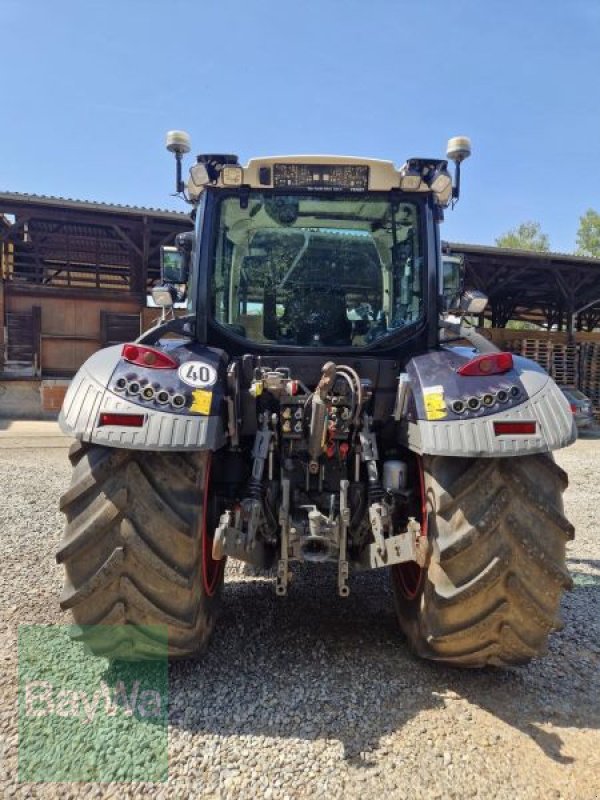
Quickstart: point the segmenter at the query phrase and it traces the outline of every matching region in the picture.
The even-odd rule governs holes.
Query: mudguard
[[[457,369],[478,354],[474,349],[458,347],[447,347],[415,357],[407,365],[410,392],[401,426],[401,439],[410,449],[420,454],[451,456],[486,457],[513,456],[546,452],[567,446],[577,439],[576,428],[570,406],[560,389],[544,370],[532,360],[513,355],[513,369],[502,374],[482,376],[461,376]],[[504,433],[495,426],[496,422],[535,422],[535,433]],[[467,407],[458,414],[454,409],[458,400]],[[469,399],[478,399],[478,408],[469,409]]]
[[[68,389],[59,418],[59,424],[64,433],[79,440],[112,447],[154,451],[217,450],[226,442],[226,409],[225,405],[227,360],[224,351],[181,340],[165,340],[160,348],[178,363],[174,369],[155,369],[135,365],[122,358],[123,345],[108,347],[92,355],[81,367]],[[138,428],[118,424],[106,424],[107,414],[142,416],[142,423]],[[140,393],[133,394],[121,385],[135,382],[141,387],[151,386],[155,389],[155,398],[146,402]],[[185,396],[185,405],[175,409],[171,402],[158,403],[156,393],[165,390],[171,400],[176,394]]]

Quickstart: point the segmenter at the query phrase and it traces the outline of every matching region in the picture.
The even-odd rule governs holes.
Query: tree
[[[577,242],[577,248],[576,252],[578,255],[589,256],[600,258],[600,214],[593,209],[589,209],[580,217],[576,240]]]
[[[510,230],[498,237],[495,241],[496,245],[505,248],[548,252],[550,248],[550,244],[548,235],[542,232],[540,223],[532,221],[526,221],[515,228]]]

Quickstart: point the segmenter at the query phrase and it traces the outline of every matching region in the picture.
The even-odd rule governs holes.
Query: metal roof
[[[499,258],[506,257],[517,257],[526,259],[528,258],[540,261],[545,259],[557,262],[573,262],[583,265],[587,264],[596,267],[600,267],[600,258],[598,258],[567,253],[510,248],[506,248],[493,245],[486,245],[449,242],[446,243],[451,251],[455,251],[461,253],[467,253],[494,256]]]
[[[0,204],[29,204],[41,207],[62,208],[67,208],[86,211],[90,211],[138,216],[151,216],[180,221],[190,217],[187,213],[172,210],[133,206],[51,196],[14,192],[0,191]]]
[[[142,216],[149,215],[180,222],[186,220],[189,216],[188,212],[165,209],[95,201],[34,194],[19,192],[0,191],[0,203],[26,203],[43,207],[65,208]],[[513,256],[538,260],[566,261],[600,267],[600,258],[557,252],[550,252],[499,247],[494,245],[485,245],[469,243],[449,242],[444,242],[452,251],[500,257],[508,257]]]

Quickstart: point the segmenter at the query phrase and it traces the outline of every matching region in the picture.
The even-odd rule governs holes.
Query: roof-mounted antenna
[[[185,190],[185,185],[182,176],[182,157],[190,151],[191,147],[191,140],[189,135],[186,131],[173,130],[166,133],[166,147],[168,151],[174,153],[176,161],[176,193],[180,194]]]
[[[460,164],[471,155],[471,141],[469,137],[462,136],[458,136],[449,139],[447,146],[447,155],[448,159],[453,161],[455,165],[455,169],[454,184],[452,190],[452,207],[454,207],[460,196]]]

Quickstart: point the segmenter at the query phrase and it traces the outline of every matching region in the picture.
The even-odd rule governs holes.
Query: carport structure
[[[550,330],[571,332],[580,331],[590,332],[600,327],[600,259],[558,253],[517,250],[486,246],[454,243],[448,246],[453,253],[462,254],[464,259],[466,285],[483,291],[490,299],[486,315],[494,328],[504,328],[511,319],[533,322]]]

